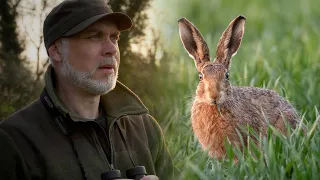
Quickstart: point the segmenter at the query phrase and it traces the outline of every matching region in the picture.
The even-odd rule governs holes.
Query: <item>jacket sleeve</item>
[[[30,180],[26,166],[26,165],[19,150],[13,140],[4,130],[0,129],[0,179],[11,180],[19,180],[23,179],[26,180]]]
[[[150,115],[149,114],[149,119],[151,120],[153,127],[151,130],[153,135],[152,136],[156,139],[153,144],[153,148],[150,149],[154,149],[156,153],[154,162],[156,173],[160,180],[174,179],[174,174],[177,173],[174,167],[173,163],[172,158],[166,145],[164,137],[162,130],[160,126],[154,118]]]

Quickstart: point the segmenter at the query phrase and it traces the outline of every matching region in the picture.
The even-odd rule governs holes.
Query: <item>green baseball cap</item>
[[[112,21],[116,24],[119,31],[124,31],[130,29],[132,25],[132,21],[130,17],[124,13],[118,12],[113,12],[106,2],[102,0],[64,0],[64,1],[52,9],[52,10],[45,19],[43,29],[44,43],[47,50],[57,39],[63,36],[70,36],[76,34],[95,22],[103,18],[105,18]]]

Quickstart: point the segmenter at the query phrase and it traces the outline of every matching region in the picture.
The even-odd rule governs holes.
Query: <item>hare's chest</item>
[[[192,113],[191,119],[192,117],[192,126],[195,134],[203,146],[206,147],[210,144],[218,142],[220,143],[227,137],[235,132],[235,126],[232,122],[228,121],[222,116],[221,115],[218,110],[215,109],[215,106],[206,107],[204,106],[199,106],[196,110],[196,108],[193,109],[191,115]],[[206,112],[203,111],[206,110]]]

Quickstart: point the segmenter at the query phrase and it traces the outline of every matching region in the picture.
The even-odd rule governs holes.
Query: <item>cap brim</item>
[[[124,31],[130,29],[132,26],[132,21],[130,17],[123,13],[117,12],[112,12],[114,13],[103,14],[97,15],[89,18],[81,22],[62,35],[65,36],[70,36],[80,32],[81,31],[92,24],[101,19],[107,19],[112,21],[116,24],[119,31]]]

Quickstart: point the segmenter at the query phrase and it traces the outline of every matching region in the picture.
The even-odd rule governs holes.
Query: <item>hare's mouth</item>
[[[223,103],[217,100],[210,100],[209,102],[207,101],[208,104],[212,106],[218,106],[222,104]]]
[[[212,106],[218,106],[222,105],[225,101],[225,98],[219,98],[217,99],[213,99],[207,100],[207,103]]]
[[[213,105],[217,105],[217,100],[212,100],[211,103]]]
[[[206,103],[212,106],[215,106],[223,104],[227,98],[224,92],[219,92],[219,94],[215,96],[210,95],[212,94],[207,93],[205,99]]]

